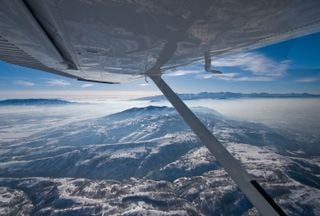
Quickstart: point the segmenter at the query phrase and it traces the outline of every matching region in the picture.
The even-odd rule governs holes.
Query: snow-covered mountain
[[[229,99],[250,98],[320,98],[320,95],[305,93],[244,93],[224,92],[202,92],[198,93],[185,93],[179,94],[179,97],[184,100],[189,100],[208,99]],[[140,100],[144,100],[157,101],[165,100],[165,97],[162,95],[155,95],[157,96],[152,96],[140,98]]]
[[[142,108],[134,108],[105,117],[71,123],[34,134],[19,141],[0,143],[0,214],[13,215],[139,215],[237,215],[243,214],[256,215],[255,210],[207,150],[172,108],[151,106]],[[196,107],[195,111],[202,120],[235,157],[242,161],[244,165],[259,181],[289,215],[319,215],[320,209],[319,157],[308,153],[307,148],[302,144],[276,133],[263,125],[230,120],[209,109]]]

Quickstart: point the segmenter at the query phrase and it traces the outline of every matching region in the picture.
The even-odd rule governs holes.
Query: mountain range
[[[0,214],[13,215],[243,215],[258,215],[256,211],[210,153],[172,108],[155,106],[149,106],[141,108],[134,108],[103,117],[66,123],[65,125],[32,134],[21,139],[0,143]],[[193,110],[204,123],[235,157],[241,161],[251,175],[255,177],[288,215],[320,215],[320,184],[319,178],[320,168],[317,155],[309,154],[306,146],[291,138],[286,137],[261,124],[231,120],[210,109],[200,107]]]
[[[186,100],[209,99],[231,99],[250,98],[320,98],[320,95],[315,94],[303,93],[244,93],[222,92],[202,92],[200,93],[189,93],[177,94],[179,95],[181,99]],[[139,98],[139,100],[145,100],[156,101],[165,100],[165,97],[162,95],[159,95],[155,96],[151,96],[147,97]]]
[[[7,106],[14,105],[12,106],[21,105],[44,105],[42,106],[49,105],[60,105],[73,104],[74,102],[58,99],[52,99],[34,98],[29,98],[27,99],[10,99],[0,100],[0,106]]]

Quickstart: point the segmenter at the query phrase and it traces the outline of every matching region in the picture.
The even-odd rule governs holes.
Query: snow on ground
[[[238,215],[247,211],[254,212],[249,203],[208,151],[186,125],[172,108],[150,106],[142,108],[135,108],[104,117],[99,116],[93,117],[89,115],[83,118],[48,115],[33,119],[35,115],[7,115],[0,123],[0,198],[0,211],[7,212],[14,199],[18,203],[13,211],[28,213],[34,211],[43,215],[67,215],[71,214],[108,215],[153,214],[164,215]],[[198,108],[198,115],[236,158],[240,160],[247,169],[290,215],[319,215],[320,195],[318,156],[308,155],[301,146],[293,140],[278,133],[263,125],[226,119],[214,112]],[[12,131],[23,129],[26,134],[4,135],[10,130],[6,123],[16,126]]]

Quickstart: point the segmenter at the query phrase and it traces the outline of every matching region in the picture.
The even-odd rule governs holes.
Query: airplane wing
[[[163,73],[170,73],[172,69],[180,66],[197,62],[203,62],[206,54],[212,57],[238,51],[242,51],[302,35],[311,33],[320,29],[320,0],[262,0],[258,1],[240,0],[223,1],[201,0],[194,1],[186,0],[173,1],[169,0],[156,1],[150,0],[133,1],[127,0],[109,0],[105,1],[97,0],[60,1],[40,0],[2,0],[0,4],[0,60],[19,65],[80,79],[109,83],[120,83],[143,77],[146,74],[157,70]]]
[[[257,1],[241,0],[220,1],[216,0],[140,0],[136,1],[128,0],[67,0],[63,1],[43,0],[1,0],[0,5],[0,60],[19,65],[37,69],[83,80],[108,83],[121,83],[146,76],[150,77],[172,104],[190,127],[207,147],[241,189],[250,201],[259,211],[263,215],[286,215],[281,209],[263,189],[252,176],[248,174],[239,161],[235,159],[161,78],[161,73],[170,73],[173,68],[201,61],[206,63],[206,70],[210,71],[210,58],[233,52],[242,51],[318,31],[320,30],[320,0],[261,0]]]

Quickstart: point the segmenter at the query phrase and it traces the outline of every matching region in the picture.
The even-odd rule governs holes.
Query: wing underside
[[[259,210],[262,215],[286,215],[283,211],[249,174],[243,168],[240,162],[236,160],[159,76],[157,71],[170,73],[171,69],[188,64],[204,61],[204,57],[208,58],[245,50],[310,33],[320,30],[320,1],[284,0],[261,0],[256,2],[244,0],[219,1],[203,0],[195,1],[179,0],[175,1],[169,0],[156,1],[148,0],[135,1],[127,0],[110,0],[106,1],[96,0],[61,1],[39,0],[2,0],[0,10],[0,60],[19,65],[75,78],[82,80],[110,83],[121,83],[149,75],[187,123],[230,175],[251,202]]]
[[[204,61],[204,53],[210,53],[211,57],[242,51],[283,40],[318,31],[320,27],[320,1],[314,1],[286,0],[278,1],[263,0],[256,3],[248,0],[228,1],[173,1],[169,0],[159,1],[146,0],[142,1],[119,0],[115,1],[83,0],[76,1],[16,0],[5,0],[0,2],[0,59],[10,63],[85,80],[113,83],[121,83],[142,77],[147,73],[158,70],[169,74],[171,69],[188,64]]]

